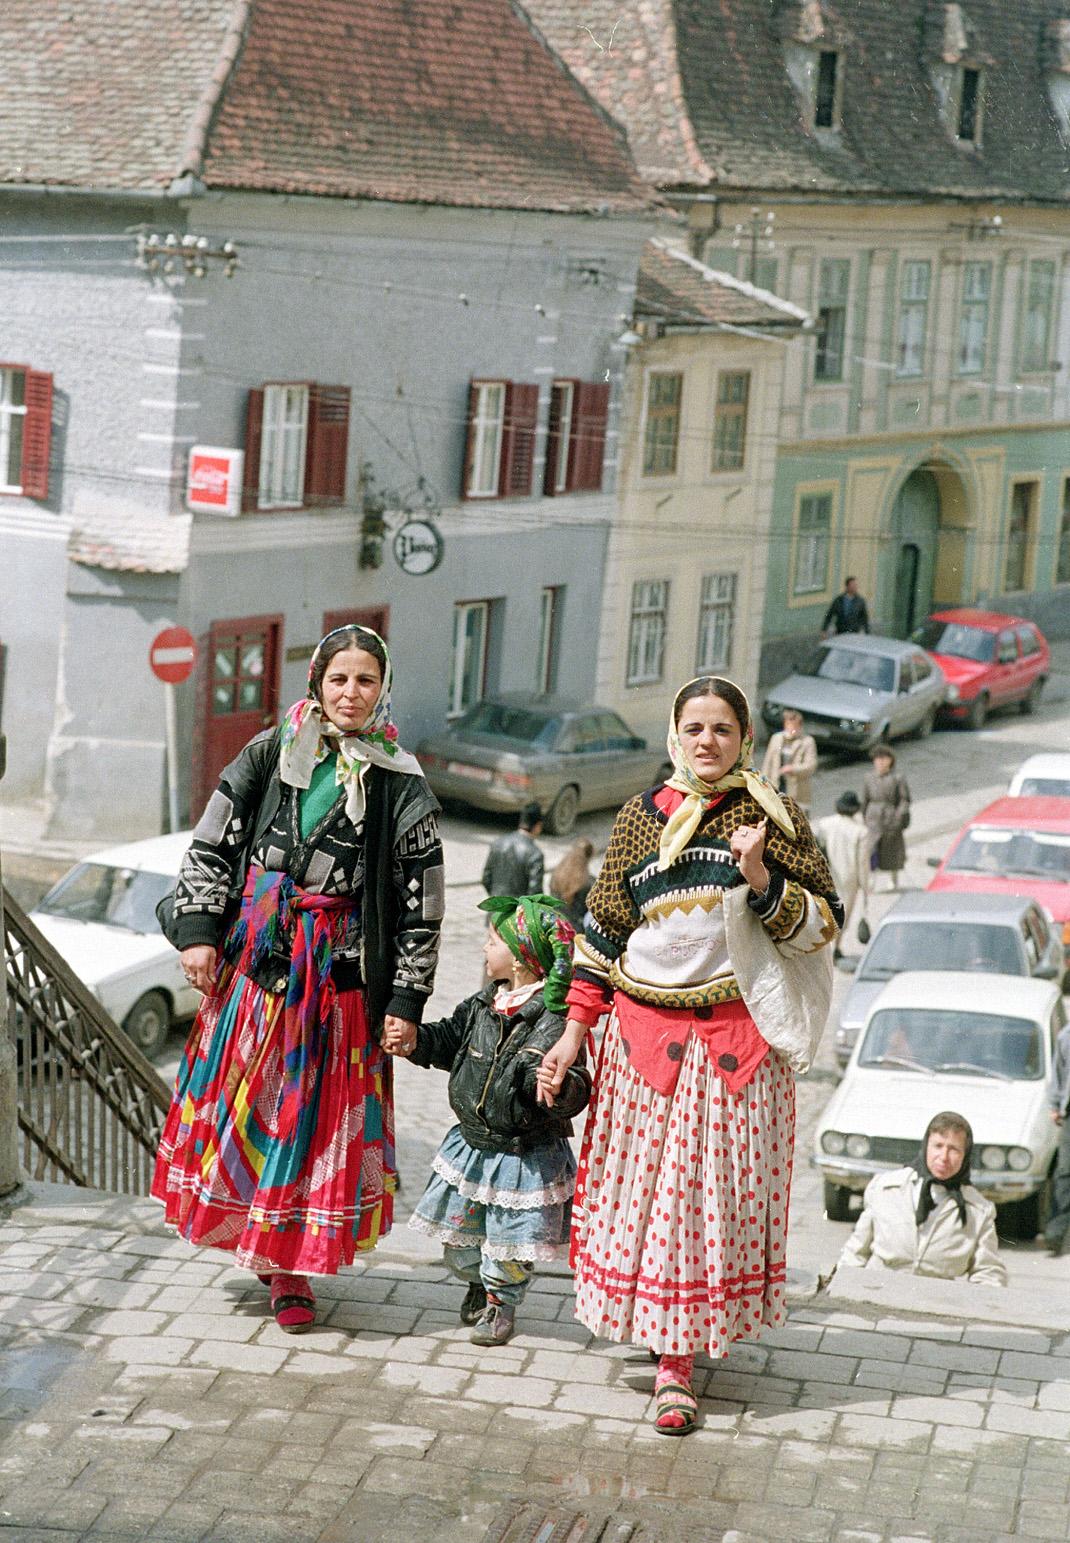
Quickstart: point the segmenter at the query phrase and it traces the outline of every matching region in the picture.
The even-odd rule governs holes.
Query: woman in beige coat
[[[998,1254],[994,1205],[969,1183],[973,1138],[970,1126],[962,1116],[950,1111],[935,1116],[929,1123],[919,1155],[913,1165],[874,1176],[866,1190],[862,1214],[841,1255],[838,1267],[865,1267],[907,1271],[918,1275],[1006,1286],[1006,1270]]]
[[[817,746],[813,737],[803,733],[804,723],[802,714],[793,709],[785,709],[782,716],[782,729],[771,736],[766,749],[762,765],[762,775],[782,793],[787,793],[808,815],[812,800],[812,779],[818,764]]]

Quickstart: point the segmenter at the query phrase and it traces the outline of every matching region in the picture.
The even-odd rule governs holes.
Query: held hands
[[[756,894],[764,893],[770,882],[770,874],[764,862],[764,854],[767,824],[767,816],[755,826],[740,826],[732,833],[730,845],[731,852],[745,881]]]
[[[578,1056],[586,1031],[585,1025],[570,1019],[559,1039],[544,1056],[536,1073],[537,1101],[549,1107],[554,1107],[554,1097],[560,1090],[566,1074]]]
[[[206,996],[210,996],[214,991],[217,962],[217,951],[213,945],[194,945],[181,951],[180,956],[182,969],[189,984]]]
[[[417,1027],[413,1022],[388,1014],[385,1018],[381,1042],[382,1049],[387,1053],[404,1057],[409,1056],[416,1047],[417,1039]]]

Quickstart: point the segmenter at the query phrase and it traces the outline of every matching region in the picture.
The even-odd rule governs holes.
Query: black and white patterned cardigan
[[[174,899],[174,936],[179,949],[199,944],[219,945],[234,914],[234,901],[243,884],[246,853],[265,870],[285,872],[301,887],[316,893],[352,896],[355,918],[334,954],[333,975],[338,989],[365,987],[372,1029],[377,1032],[386,1013],[418,1023],[433,987],[444,907],[444,865],[438,826],[439,805],[422,777],[396,774],[372,767],[366,775],[366,808],[363,823],[354,827],[340,798],[304,839],[300,833],[298,792],[278,777],[278,730],[270,730],[254,738],[226,768],[193,833],[193,841],[182,862]],[[289,950],[284,939],[254,975],[267,990],[281,990],[288,972]]]

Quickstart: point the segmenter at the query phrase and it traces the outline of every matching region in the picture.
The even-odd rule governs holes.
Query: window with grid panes
[[[924,369],[928,303],[931,266],[928,261],[908,261],[903,264],[900,283],[900,303],[896,363],[896,374],[901,377],[922,375]]]
[[[796,539],[793,591],[796,595],[823,592],[827,585],[831,533],[832,493],[804,495],[800,500]]]
[[[300,507],[304,502],[309,399],[309,387],[303,384],[265,385],[263,392],[263,409],[257,505],[261,509]]]
[[[677,465],[682,396],[682,373],[654,372],[648,377],[643,466],[643,475],[663,475],[676,473]]]
[[[1064,479],[1061,515],[1057,546],[1055,583],[1070,583],[1070,478]]]
[[[718,375],[715,413],[712,471],[740,470],[744,465],[750,376],[749,372],[722,372]]]
[[[735,615],[736,577],[734,573],[706,574],[702,580],[695,668],[697,673],[712,672],[729,667],[731,663]]]
[[[1036,484],[1032,482],[1021,482],[1013,485],[1011,493],[1011,505],[1008,523],[1004,581],[1004,587],[1008,592],[1026,588],[1026,576],[1029,548],[1031,539],[1036,490]]]
[[[633,584],[627,671],[627,685],[654,683],[662,679],[664,649],[667,621],[668,581],[639,581]]]
[[[0,492],[21,492],[21,475],[24,425],[26,413],[25,394],[25,370],[0,369]]]
[[[472,443],[470,472],[466,491],[468,497],[493,497],[498,495],[503,435],[506,387],[505,382],[487,382],[475,386],[475,402],[471,425]]]
[[[986,262],[967,262],[964,266],[962,300],[959,333],[959,373],[964,375],[981,373],[985,366],[991,279],[991,264]]]
[[[448,716],[456,716],[465,712],[482,697],[485,679],[490,603],[486,601],[458,603],[454,611],[455,619]]]
[[[1055,274],[1055,261],[1044,259],[1029,262],[1027,296],[1023,324],[1022,369],[1026,371],[1047,370],[1050,366],[1050,339],[1054,296]]]
[[[821,262],[816,333],[815,380],[840,381],[844,372],[847,303],[851,263],[846,259],[826,259]]]

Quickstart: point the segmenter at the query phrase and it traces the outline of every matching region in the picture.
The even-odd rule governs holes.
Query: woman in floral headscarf
[[[751,714],[742,691],[719,677],[688,682],[674,699],[667,743],[675,772],[666,784],[628,801],[616,820],[600,875],[588,898],[588,926],[577,942],[566,1030],[539,1070],[543,1098],[554,1100],[561,1075],[597,1018],[609,1011],[579,1165],[572,1238],[578,1317],[599,1337],[645,1345],[657,1357],[655,1429],[679,1437],[695,1427],[692,1363],[697,1350],[724,1357],[733,1341],[753,1338],[783,1318],[788,1204],[794,1133],[794,1072],[808,1068],[824,1023],[831,995],[832,949],[843,915],[829,871],[802,812],[753,769]]]
[[[366,628],[344,627],[327,634],[313,654],[306,697],[288,710],[281,728],[256,736],[224,770],[181,865],[170,932],[188,978],[205,995],[183,1058],[163,1134],[152,1191],[165,1205],[166,1219],[191,1243],[222,1248],[269,1285],[279,1327],[299,1333],[313,1324],[315,1300],[308,1276],[333,1274],[390,1229],[395,1183],[391,1062],[384,1052],[415,1029],[433,986],[445,894],[437,805],[414,758],[400,747],[390,708],[391,667],[383,639]]]

